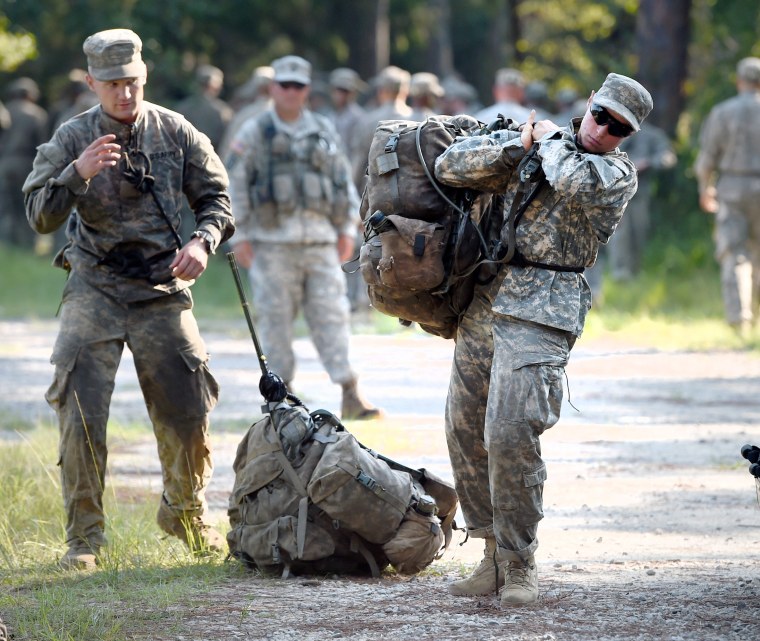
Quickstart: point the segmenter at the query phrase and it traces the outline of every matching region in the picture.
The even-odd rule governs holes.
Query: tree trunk
[[[651,92],[654,103],[654,109],[650,117],[651,122],[665,130],[670,136],[674,135],[679,117],[684,107],[685,99],[683,87],[687,72],[688,45],[690,34],[690,16],[691,0],[640,0],[637,21],[637,30],[636,37],[639,56],[639,70],[637,79]]]
[[[427,69],[442,78],[454,73],[453,52],[453,47],[451,35],[451,11],[450,0],[429,0],[428,4],[429,10],[431,33],[431,43],[427,65]]]

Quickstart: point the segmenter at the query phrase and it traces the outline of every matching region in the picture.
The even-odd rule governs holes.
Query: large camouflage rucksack
[[[367,285],[370,304],[380,312],[398,318],[405,324],[417,322],[425,331],[448,338],[454,337],[459,319],[471,301],[480,264],[489,262],[495,240],[499,237],[503,199],[475,191],[450,187],[437,182],[434,177],[435,160],[458,137],[484,132],[483,124],[468,116],[436,116],[421,122],[398,120],[381,121],[377,126],[368,157],[367,181],[362,200],[361,214],[365,229],[364,240],[360,250],[360,270]]]
[[[233,467],[236,475],[228,511],[231,527],[227,537],[231,554],[245,563],[267,572],[296,573],[330,572],[335,573],[371,572],[375,577],[389,564],[404,574],[418,572],[438,557],[449,543],[458,501],[454,487],[424,470],[412,470],[364,448],[343,426],[334,415],[324,410],[309,412],[303,405],[285,401],[266,405],[268,413],[251,427],[239,445]]]

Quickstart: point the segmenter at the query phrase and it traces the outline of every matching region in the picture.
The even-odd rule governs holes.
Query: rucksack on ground
[[[334,415],[324,410],[309,412],[303,405],[284,401],[268,404],[266,416],[252,425],[239,445],[234,463],[235,481],[228,508],[231,529],[227,536],[231,555],[252,567],[288,576],[293,573],[364,573],[376,576],[389,564],[404,575],[419,572],[439,557],[450,541],[458,499],[453,486],[425,470],[413,470],[364,448],[344,427]]]
[[[482,132],[485,125],[468,116],[436,116],[421,122],[398,120],[381,121],[377,126],[368,156],[367,181],[362,200],[361,211],[365,232],[359,258],[360,270],[367,285],[370,304],[380,312],[398,318],[405,324],[416,322],[426,331],[447,338],[454,337],[459,318],[470,303],[479,274],[477,266],[490,257],[492,238],[498,238],[503,200],[492,195],[443,185],[434,179],[434,161],[457,137]]]

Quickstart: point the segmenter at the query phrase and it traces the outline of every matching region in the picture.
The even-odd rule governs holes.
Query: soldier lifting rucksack
[[[421,122],[398,120],[381,121],[377,126],[368,156],[367,183],[362,197],[361,216],[365,227],[364,240],[360,250],[360,269],[367,286],[371,305],[380,312],[400,319],[403,324],[418,323],[425,331],[448,338],[454,337],[459,318],[469,304],[479,275],[477,266],[490,261],[501,224],[503,198],[471,190],[448,187],[437,182],[433,176],[435,160],[457,137],[486,132],[486,126],[470,116],[436,116]]]
[[[263,418],[252,425],[239,445],[233,467],[236,476],[228,507],[231,528],[227,536],[231,555],[250,566],[287,577],[292,573],[370,573],[376,577],[389,564],[402,574],[417,573],[438,558],[450,542],[458,500],[454,487],[424,469],[413,470],[363,447],[331,413],[324,410],[309,412],[297,397],[288,392],[281,378],[269,371],[256,335],[233,253],[229,259],[262,370],[259,390],[266,401]]]

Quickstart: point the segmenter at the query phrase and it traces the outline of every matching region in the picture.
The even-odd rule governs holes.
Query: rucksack
[[[377,126],[368,156],[367,180],[360,210],[365,230],[359,257],[360,270],[367,286],[370,304],[380,312],[398,318],[404,325],[416,322],[427,332],[447,338],[455,336],[459,319],[471,301],[475,285],[481,277],[477,266],[489,262],[500,229],[503,198],[490,194],[446,186],[434,179],[435,160],[457,137],[485,131],[484,124],[468,116],[435,116],[421,122],[398,120],[381,121]]]
[[[286,577],[293,573],[370,573],[375,577],[389,564],[402,574],[416,573],[438,558],[450,541],[458,499],[453,486],[425,470],[410,469],[362,446],[331,413],[324,410],[310,412],[299,402],[282,401],[267,404],[265,416],[252,425],[238,447],[234,464],[235,482],[229,501],[228,515],[231,527],[227,537],[231,555],[248,565],[269,573],[276,572]]]

